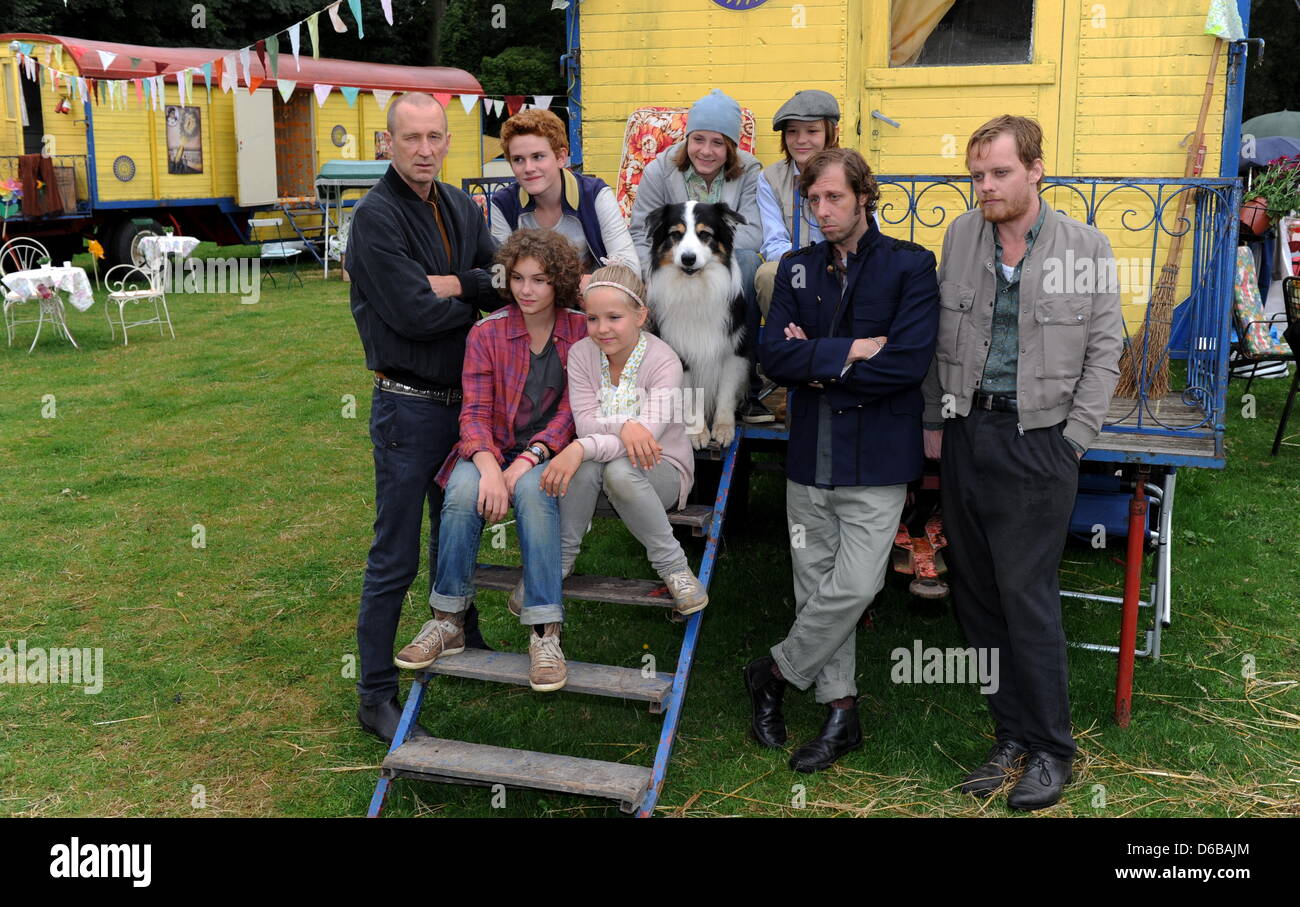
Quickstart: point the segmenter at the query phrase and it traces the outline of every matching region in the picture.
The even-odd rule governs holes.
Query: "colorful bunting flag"
[[[214,62],[207,62],[202,64],[201,69],[204,76],[208,102],[211,103],[211,93]],[[215,62],[219,65],[219,61]]]
[[[265,48],[270,64],[270,74],[272,78],[278,78],[278,66],[279,44],[278,36],[273,35],[265,39]]]
[[[452,94],[448,92],[433,92],[432,95],[445,109],[450,102]]]
[[[328,14],[334,29],[336,33],[347,33],[347,28],[340,15],[339,10],[342,0],[335,0],[327,9]]]
[[[516,113],[522,108],[524,101],[524,96],[520,95],[505,95],[505,101],[506,107],[512,117]]]
[[[372,93],[377,104],[381,112],[384,111],[394,93],[394,90],[373,89]]]
[[[277,79],[277,86],[283,102],[288,103],[293,92],[296,86],[296,82],[284,79]]]
[[[553,100],[554,96],[540,96],[534,95],[534,106],[539,109],[549,109]]]
[[[350,9],[352,13],[353,17],[357,24],[358,32],[358,39],[364,39],[364,34],[360,0],[348,0]]]
[[[324,84],[316,83],[313,88],[319,106],[323,107],[331,91],[333,86],[328,84]]]
[[[311,15],[307,20],[308,30],[312,45],[312,53],[313,59],[319,59],[319,11]]]
[[[245,85],[250,84],[251,49],[248,46],[239,50],[239,59],[242,70]]]
[[[290,39],[292,54],[294,58],[295,69],[300,71],[299,57],[301,32],[301,22],[293,24],[288,31]]]
[[[393,23],[392,0],[381,0],[381,5],[387,24],[391,26]]]
[[[472,111],[477,100],[477,96],[473,95],[468,95],[462,94],[459,97],[464,112],[468,115]]]
[[[134,84],[137,98],[141,103],[145,103],[145,94],[143,86],[144,79],[136,78],[131,80]],[[85,96],[86,88],[84,79],[81,79],[83,97]]]
[[[101,50],[97,52],[101,62],[101,68],[107,70],[115,59],[117,54]]]
[[[339,89],[347,101],[349,106],[353,106],[360,91],[359,87],[341,86]]]

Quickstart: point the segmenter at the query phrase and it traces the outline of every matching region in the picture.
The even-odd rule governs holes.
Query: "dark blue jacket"
[[[789,388],[787,423],[790,437],[787,458],[787,477],[800,484],[815,485],[819,401],[826,398],[832,410],[832,486],[868,486],[906,483],[919,477],[923,464],[921,387],[935,348],[939,318],[935,255],[918,245],[882,235],[872,217],[871,226],[847,261],[847,281],[843,293],[834,267],[834,247],[826,240],[787,254],[781,259],[759,355],[766,375]],[[885,348],[869,360],[857,362],[840,377],[854,338],[887,336]],[[785,340],[784,327],[792,322],[803,329],[809,340]],[[824,388],[811,387],[808,382],[820,382]]]
[[[583,232],[593,257],[598,262],[608,256],[595,204],[596,196],[608,185],[599,178],[575,173],[565,168],[562,175],[564,186],[561,195],[561,207],[564,212],[575,214],[582,224]],[[519,217],[523,211],[534,211],[537,202],[516,182],[500,188],[493,193],[491,200],[503,213],[512,231],[517,230]]]

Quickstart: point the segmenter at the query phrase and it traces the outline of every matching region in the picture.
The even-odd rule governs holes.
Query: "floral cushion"
[[[1253,255],[1247,247],[1241,245],[1238,249],[1234,297],[1234,312],[1239,330],[1244,329],[1242,343],[1248,356],[1256,359],[1268,356],[1291,355],[1291,349],[1280,335],[1285,325],[1271,322],[1267,320],[1259,291]]]
[[[618,203],[625,220],[630,220],[636,190],[645,167],[662,151],[685,138],[688,107],[643,107],[635,110],[628,118],[621,161],[615,190]],[[738,148],[752,154],[755,142],[755,119],[751,110],[742,107],[741,139]]]

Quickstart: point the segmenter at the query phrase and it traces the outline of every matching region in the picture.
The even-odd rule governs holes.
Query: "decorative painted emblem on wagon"
[[[754,9],[764,4],[768,0],[712,0],[715,4],[726,9],[732,10],[743,11]]]
[[[136,165],[130,156],[120,155],[113,161],[113,172],[116,178],[123,182],[127,182],[133,179],[136,172]]]
[[[348,133],[346,129],[343,125],[339,124],[334,126],[331,132],[331,139],[334,145],[338,147],[342,147],[346,144]]]

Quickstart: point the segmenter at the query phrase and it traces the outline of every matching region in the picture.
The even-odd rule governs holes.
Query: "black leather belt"
[[[445,387],[433,389],[424,389],[416,388],[400,383],[376,373],[375,380],[375,386],[380,389],[389,392],[426,399],[449,406],[461,403],[463,398],[462,389]]]
[[[1018,410],[1016,398],[1011,396],[991,394],[976,392],[973,399],[973,406],[980,409],[1010,412],[1017,412]]]

